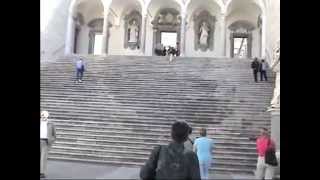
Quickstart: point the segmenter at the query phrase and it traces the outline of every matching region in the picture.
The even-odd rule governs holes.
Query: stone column
[[[141,50],[144,55],[145,53],[145,46],[146,32],[147,16],[147,12],[143,12],[142,17],[141,33]]]
[[[262,33],[261,50],[261,57],[264,58],[265,58],[266,48],[266,17],[264,14],[262,17],[262,25],[261,29],[262,27],[262,31],[261,35]]]
[[[74,44],[75,25],[75,22],[73,16],[73,12],[70,12],[68,16],[68,20],[67,29],[65,47],[65,55],[69,55],[73,54]]]
[[[225,57],[226,55],[226,33],[225,18],[225,14],[221,14],[221,34],[222,42],[221,40],[222,52],[222,56]]]
[[[277,108],[271,111],[271,138],[275,141],[276,145],[277,151],[280,150],[280,108]]]
[[[105,8],[104,10],[104,14],[103,29],[102,40],[103,38],[101,49],[101,54],[103,55],[107,55],[108,51],[107,40],[108,42],[108,20],[109,8]]]
[[[185,56],[185,29],[186,19],[185,21],[186,17],[186,13],[182,11],[181,16],[181,23],[180,32],[181,30],[180,35],[180,56]]]

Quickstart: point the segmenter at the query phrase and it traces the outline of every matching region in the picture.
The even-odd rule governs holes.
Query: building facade
[[[245,52],[244,56],[249,58],[254,57],[266,57],[269,36],[279,36],[279,25],[276,25],[272,31],[278,31],[277,33],[268,33],[268,18],[279,19],[279,15],[275,16],[274,6],[275,2],[279,4],[279,1],[257,0],[65,0],[55,2],[55,6],[50,8],[54,9],[50,21],[45,29],[42,33],[42,57],[50,58],[55,55],[83,54],[122,55],[141,55],[150,56],[155,55],[155,49],[161,45],[163,33],[170,33],[175,34],[177,45],[181,52],[181,56],[196,57],[236,57],[240,54],[239,44]],[[269,21],[269,25],[279,23],[280,19],[275,21]],[[44,5],[48,1],[43,1]],[[276,8],[281,5],[276,5]]]

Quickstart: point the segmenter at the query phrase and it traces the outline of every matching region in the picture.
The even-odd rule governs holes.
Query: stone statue
[[[278,40],[278,41],[275,48],[274,47],[273,53],[272,64],[271,66],[272,70],[276,72],[276,76],[274,92],[273,97],[271,101],[271,107],[269,108],[280,108],[280,40]]]
[[[207,22],[203,22],[201,26],[199,32],[200,30],[200,40],[199,38],[200,42],[200,45],[206,46],[208,45],[207,41],[208,37],[209,28],[206,23]]]
[[[138,37],[139,29],[137,25],[135,20],[134,19],[132,23],[129,27],[129,42],[134,43],[136,43],[138,41]]]

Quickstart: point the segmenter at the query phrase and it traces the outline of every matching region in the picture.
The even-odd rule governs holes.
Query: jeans
[[[262,180],[262,179],[266,180],[270,180],[272,179],[274,175],[275,167],[271,166],[267,164],[265,164],[265,157],[263,157],[259,156],[257,161],[257,165],[256,174],[255,172],[256,179]]]
[[[253,70],[253,73],[255,82],[257,82],[257,76],[258,70]]]
[[[209,160],[205,161],[199,162],[200,170],[201,179],[209,179],[209,169],[211,165],[211,161]]]
[[[77,74],[76,72],[77,78],[77,80],[82,80],[83,74],[83,70],[79,69],[77,69]]]
[[[261,70],[260,75],[260,79],[262,82],[264,77],[265,81],[267,81],[267,75],[265,70]]]

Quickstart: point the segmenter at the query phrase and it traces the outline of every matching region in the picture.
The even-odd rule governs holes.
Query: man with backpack
[[[171,136],[173,141],[168,145],[162,146],[158,146],[153,149],[149,158],[145,164],[140,171],[140,176],[142,180],[151,179],[170,179],[199,180],[201,179],[200,174],[199,164],[197,156],[194,152],[184,147],[184,143],[187,139],[190,131],[190,128],[186,122],[177,121],[172,125],[171,132]]]

